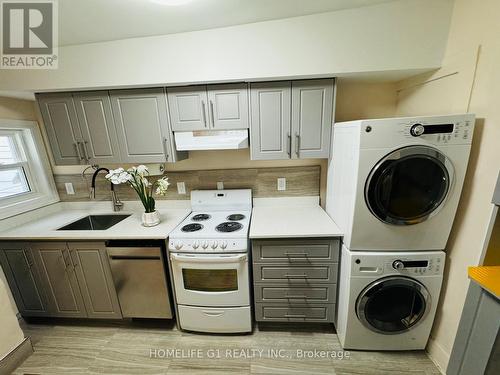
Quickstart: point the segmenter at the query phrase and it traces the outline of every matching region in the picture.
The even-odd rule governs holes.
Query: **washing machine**
[[[454,219],[467,167],[474,127],[474,114],[364,120],[334,124],[332,158],[329,163],[328,173],[326,210],[344,233],[344,243],[349,250],[379,251],[444,250]]]
[[[442,251],[396,252],[351,252],[343,245],[342,252],[336,329],[341,344],[344,349],[375,350],[416,350],[425,348],[430,334],[442,284],[445,255]]]

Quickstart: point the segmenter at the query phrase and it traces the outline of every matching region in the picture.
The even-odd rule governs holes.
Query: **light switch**
[[[73,184],[70,182],[69,182],[65,183],[66,194],[67,193],[69,195],[74,195],[75,193]]]
[[[224,185],[222,181],[218,181],[220,182],[217,182],[217,190],[222,190],[224,189]]]
[[[286,178],[278,178],[277,181],[277,190],[280,191],[285,191],[286,189]]]
[[[186,194],[186,189],[185,182],[178,182],[177,185],[177,190],[178,194]]]

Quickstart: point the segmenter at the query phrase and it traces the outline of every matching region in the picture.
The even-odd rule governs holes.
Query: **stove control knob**
[[[193,249],[197,249],[199,247],[199,243],[198,241],[194,241],[192,244],[192,247]]]
[[[222,241],[222,244],[221,242],[220,246],[222,249],[226,249],[227,247],[227,241]]]
[[[218,245],[218,242],[217,241],[213,241],[211,244],[212,249],[216,249]]]
[[[175,249],[179,250],[183,247],[183,243],[181,242],[177,242],[175,245]]]
[[[208,247],[208,241],[204,241],[202,244],[202,248],[205,249]]]
[[[405,268],[404,263],[400,260],[396,260],[392,263],[392,267],[397,270],[403,270]]]

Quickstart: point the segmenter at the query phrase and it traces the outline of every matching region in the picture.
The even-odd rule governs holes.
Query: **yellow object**
[[[484,289],[496,296],[496,298],[500,298],[500,266],[480,266],[476,267],[468,267],[468,274],[469,278],[477,283]]]

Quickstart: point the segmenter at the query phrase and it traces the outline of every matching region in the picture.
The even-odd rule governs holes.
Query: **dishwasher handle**
[[[109,257],[112,259],[161,259],[161,247],[107,247],[106,249]]]

